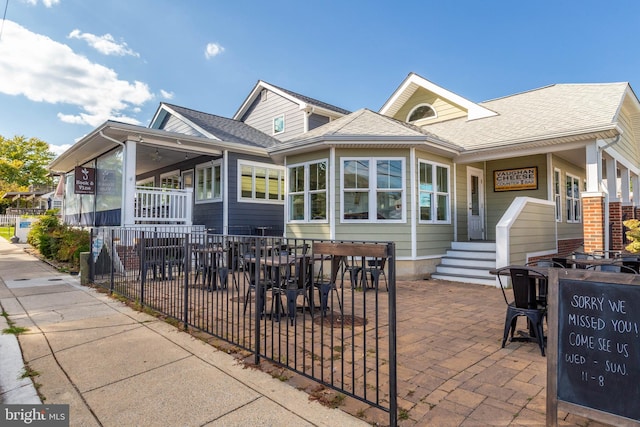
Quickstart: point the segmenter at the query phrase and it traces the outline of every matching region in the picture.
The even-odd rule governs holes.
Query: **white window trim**
[[[329,223],[329,160],[325,158],[289,165],[287,165],[287,169],[285,191],[285,198],[286,202],[285,207],[288,213],[286,218],[289,218],[290,212],[289,198],[290,194],[288,184],[289,170],[295,168],[302,166],[304,167],[304,189],[302,193],[304,198],[304,219],[298,220],[288,219],[288,223]],[[315,164],[322,163],[324,162],[326,166],[325,183],[326,204],[325,207],[325,219],[315,220],[311,218],[311,210],[310,195],[323,192],[319,190],[309,191],[310,175],[310,165]],[[300,192],[295,192],[295,194],[300,194]]]
[[[153,176],[148,178],[147,178],[137,181],[136,182],[136,186],[144,186],[149,183],[153,184],[151,186],[151,187],[155,187],[155,177]]]
[[[581,179],[579,176],[573,175],[569,173],[566,173],[565,182],[564,181],[565,187],[565,200],[567,204],[565,210],[568,215],[568,207],[569,199],[571,200],[572,210],[574,212],[573,205],[573,201],[577,199],[578,205],[578,212],[579,218],[570,219],[567,216],[567,223],[574,224],[578,224],[582,223],[582,210],[580,194],[580,187]],[[579,193],[577,198],[573,197],[569,198],[566,194],[566,179],[571,177],[573,187],[574,181],[578,181],[578,191]]]
[[[340,157],[340,223],[360,223],[397,224],[406,223],[406,168],[406,158],[402,157],[393,157],[380,156],[376,157]],[[377,213],[377,166],[376,162],[379,160],[390,161],[401,161],[402,179],[402,186],[399,190],[401,193],[402,213],[402,217],[398,219],[379,219],[375,218],[363,219],[344,219],[344,208],[345,204],[344,199],[345,190],[344,181],[344,165],[345,161],[354,161],[365,160],[370,161],[369,172],[369,183],[375,183],[374,187],[369,186],[368,190],[369,194],[369,213]],[[384,189],[390,191],[398,190],[394,189]]]
[[[412,108],[409,112],[406,117],[406,122],[410,123],[414,123],[418,122],[422,120],[432,120],[437,118],[438,116],[437,110],[434,108],[432,104],[426,103],[420,103]],[[434,112],[434,116],[418,119],[411,122],[409,120],[410,116],[419,108],[424,106],[428,106]]]
[[[178,168],[177,170],[173,170],[168,172],[162,173],[160,176],[160,186],[162,186],[162,182],[164,178],[171,177],[177,177],[178,181],[178,189],[180,186],[180,171]]]
[[[248,203],[267,204],[284,205],[286,198],[286,173],[287,171],[285,167],[268,163],[262,163],[253,161],[238,159],[237,164],[237,201],[240,203]],[[273,170],[277,170],[280,172],[285,189],[281,195],[280,192],[281,187],[279,185],[279,194],[280,198],[277,200],[266,199],[246,198],[242,196],[242,165],[264,168]],[[252,181],[252,185],[255,185],[255,181]],[[267,173],[267,183],[268,181],[268,171]],[[254,187],[251,192],[254,193]]]
[[[419,224],[441,224],[443,225],[452,223],[451,208],[452,198],[451,175],[451,166],[446,164],[424,159],[418,159],[418,165],[416,178],[417,186],[416,190],[417,196],[416,214]],[[430,192],[434,196],[431,203],[436,204],[436,207],[432,206],[433,219],[429,220],[422,220],[420,217],[420,194],[422,191],[420,188],[420,164],[423,163],[433,165],[433,177],[432,175],[434,190]],[[435,190],[437,174],[436,173],[436,167],[441,167],[447,169],[447,188],[450,190],[446,192],[439,192]],[[437,220],[437,198],[438,194],[448,194],[447,213],[447,220]]]
[[[218,203],[223,201],[224,195],[223,190],[224,186],[223,185],[225,177],[225,174],[221,159],[219,159],[196,165],[194,169],[193,196],[194,202],[195,204]],[[198,200],[198,172],[203,169],[212,169],[216,166],[220,167],[221,184],[220,182],[220,196],[206,199],[202,199]],[[213,181],[213,174],[212,176],[212,183]],[[213,194],[213,188],[212,191]]]
[[[272,119],[272,135],[276,135],[284,133],[286,129],[286,125],[285,114],[280,114]],[[282,120],[282,130],[278,132],[276,132],[275,123],[276,125],[276,120],[281,118]]]
[[[553,190],[555,207],[556,211],[556,222],[561,223],[563,222],[563,215],[562,192],[563,184],[567,184],[562,182],[562,171],[558,168],[554,168],[553,179]],[[558,193],[556,193],[556,182],[555,184],[556,173],[558,180]]]

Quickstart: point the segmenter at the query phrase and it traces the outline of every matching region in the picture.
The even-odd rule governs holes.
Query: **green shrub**
[[[70,262],[75,266],[79,266],[79,253],[89,251],[90,245],[90,236],[88,231],[70,227],[65,224],[61,224],[56,214],[56,211],[48,211],[33,224],[27,238],[27,242],[39,250],[41,255],[48,259],[64,262]]]

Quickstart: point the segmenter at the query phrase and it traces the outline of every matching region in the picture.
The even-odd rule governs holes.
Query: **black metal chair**
[[[383,277],[386,285],[386,289],[388,292],[388,281],[384,272],[386,263],[386,258],[376,258],[374,259],[370,259],[366,261],[366,267],[362,268],[362,273],[364,280],[365,288],[370,287],[374,289],[378,289],[379,281],[381,277]],[[369,287],[368,275],[371,280],[371,284]]]
[[[342,303],[339,292],[337,288],[336,283],[340,268],[344,261],[343,256],[332,255],[330,261],[331,269],[329,281],[323,280],[323,274],[324,260],[322,261],[317,277],[313,279],[313,286],[318,289],[320,300],[320,304],[322,315],[325,315],[329,307],[329,297],[332,290],[336,292],[336,297],[341,313],[343,312]]]
[[[592,255],[588,253],[576,251],[572,254],[575,259],[582,259],[584,260],[593,259]],[[587,265],[583,264],[576,264],[576,268],[581,269],[585,269]]]
[[[636,271],[636,272],[640,272],[640,257],[638,256],[634,256],[625,255],[621,256],[623,266],[628,267]]]
[[[525,266],[529,267],[533,267],[560,268],[566,268],[566,265],[558,261],[554,258],[550,259],[540,259],[536,261],[532,261],[525,264]],[[546,278],[531,277],[531,280],[535,283],[538,288],[538,302],[546,306],[547,300],[547,282]]]
[[[543,326],[543,321],[546,315],[546,306],[540,303],[537,292],[537,287],[532,284],[532,279],[542,280],[546,280],[547,276],[541,272],[529,267],[524,266],[520,267],[507,267],[497,270],[500,285],[507,308],[502,345],[504,349],[507,340],[510,336],[512,342],[516,340],[514,337],[518,317],[526,317],[529,331],[529,338],[535,338],[540,348],[542,355],[545,356],[545,348]],[[504,274],[507,270],[511,279],[513,299],[509,301],[506,288],[503,283],[501,272]]]
[[[312,285],[313,279],[313,261],[307,256],[299,256],[295,260],[295,267],[292,269],[287,269],[287,276],[280,286],[276,286],[272,289],[273,297],[278,299],[283,293],[286,297],[287,303],[287,314],[292,326],[296,318],[297,308],[297,301],[299,296],[303,296],[313,316],[313,305],[311,300],[313,289]]]
[[[611,263],[612,264],[601,264],[588,266],[587,269],[590,270],[605,272],[625,273],[634,274],[638,274],[638,272],[631,267],[619,264],[615,264]]]

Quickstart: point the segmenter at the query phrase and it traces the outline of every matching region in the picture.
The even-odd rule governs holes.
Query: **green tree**
[[[51,152],[47,143],[37,138],[32,137],[28,139],[23,136],[14,136],[11,140],[0,136],[0,181],[5,185],[10,185],[14,184],[20,187],[26,187],[50,184],[51,179],[48,175],[47,165],[55,158],[55,154]]]

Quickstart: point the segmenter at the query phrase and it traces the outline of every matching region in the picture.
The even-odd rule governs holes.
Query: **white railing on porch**
[[[136,187],[134,206],[134,219],[136,224],[151,224],[155,223],[162,224],[179,224],[192,225],[192,204],[193,189],[171,189],[151,187]]]

